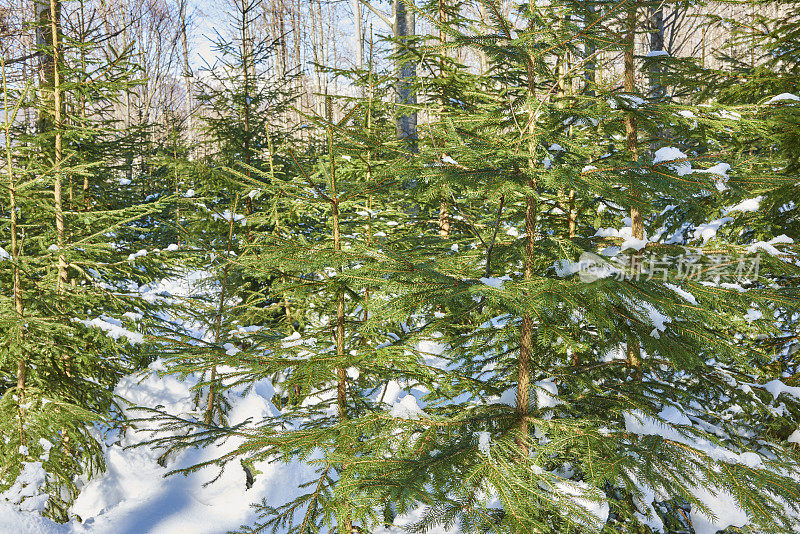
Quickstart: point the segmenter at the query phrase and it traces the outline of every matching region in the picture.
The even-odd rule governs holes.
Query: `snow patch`
[[[688,160],[688,156],[676,147],[663,147],[655,151],[653,163],[655,165],[672,162],[667,166],[680,176],[691,174],[693,171],[691,164]]]
[[[489,432],[482,431],[477,433],[478,441],[478,450],[483,454],[487,456],[490,454],[491,436]]]
[[[746,251],[749,255],[759,251],[763,251],[774,256],[783,254],[773,245],[780,244],[793,244],[793,239],[783,234],[767,242],[761,241],[755,243],[749,246]]]
[[[783,101],[800,101],[800,96],[790,93],[782,93],[773,97],[765,103],[770,104]]]
[[[498,289],[502,289],[506,281],[511,281],[511,276],[505,275],[501,277],[484,277],[480,278],[480,282],[488,286]]]
[[[124,329],[120,321],[105,316],[101,316],[90,320],[84,320],[78,321],[87,326],[98,328],[104,331],[107,336],[115,340],[125,337],[129,343],[134,345],[145,342],[143,334]]]
[[[390,411],[390,416],[401,419],[414,419],[427,418],[428,416],[419,405],[417,400],[413,395],[407,394],[400,400],[394,403]]]
[[[727,223],[733,221],[733,218],[729,217],[722,217],[724,218],[717,219],[710,222],[701,224],[696,227],[693,234],[693,238],[698,239],[703,238],[703,245],[716,236],[717,233],[720,228]]]
[[[759,196],[754,198],[745,200],[726,210],[726,213],[737,211],[744,212],[754,212],[758,210],[761,202],[764,198],[763,196]]]

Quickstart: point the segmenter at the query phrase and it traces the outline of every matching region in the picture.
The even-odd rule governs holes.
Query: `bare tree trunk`
[[[50,24],[50,6],[47,0],[33,0],[34,13],[36,22],[35,36],[38,60],[38,72],[40,99],[48,104],[42,106],[38,113],[37,132],[42,133],[52,130],[53,95],[54,61],[51,29]]]
[[[488,30],[489,31],[487,22],[488,20],[488,15],[485,2],[479,2],[479,16],[481,25],[488,34]],[[481,77],[488,72],[488,59],[487,55],[483,49],[479,49],[479,53],[480,71]]]
[[[301,46],[301,39],[302,29],[300,23],[299,17],[301,2],[298,0],[293,7],[291,15],[292,34],[293,44],[294,67],[298,69],[298,75],[295,89],[301,96],[301,100],[304,92],[304,75],[301,68],[302,63]],[[295,114],[294,120],[299,123],[302,119],[299,110]],[[304,128],[301,132],[301,138],[306,130]]]
[[[288,60],[287,53],[285,17],[286,15],[286,9],[283,0],[281,0],[281,8],[279,12],[278,20],[280,36],[280,45],[281,75],[285,77],[288,71]]]
[[[317,29],[318,33],[319,53],[319,64],[325,64],[326,62],[325,34],[324,30],[325,26],[322,9],[322,0],[317,0],[316,6],[317,10],[317,18],[318,24]],[[317,72],[320,79],[320,92],[324,95],[320,97],[321,109],[321,115],[324,115],[329,104],[326,99],[328,92],[327,76],[323,76],[322,74],[321,68],[317,68]]]
[[[397,63],[398,74],[397,89],[397,101],[401,106],[406,105],[412,106],[416,104],[416,97],[412,87],[413,79],[416,74],[415,63],[412,56],[407,51],[409,37],[415,35],[415,14],[413,10],[409,10],[403,0],[393,0],[394,22],[393,32],[396,40],[395,51],[398,56]],[[397,138],[407,140],[411,146],[412,150],[416,150],[417,132],[417,115],[416,111],[403,110],[403,114],[397,117]]]
[[[187,142],[190,148],[189,153],[191,157],[193,148],[195,128],[194,122],[193,101],[193,74],[190,67],[187,28],[187,0],[179,0],[180,33],[183,56],[183,73],[186,95],[185,107],[186,119]]]
[[[312,52],[313,52],[315,84],[317,94],[314,98],[314,103],[316,112],[320,117],[325,116],[325,94],[320,66],[323,62],[323,36],[321,8],[321,0],[317,0],[316,3],[312,1],[309,6],[312,26],[311,30]]]
[[[664,50],[664,42],[665,32],[663,6],[664,5],[660,4],[654,8],[651,8],[650,19],[651,28],[650,35],[650,50],[656,52]],[[665,92],[661,80],[662,69],[659,61],[653,61],[650,67],[649,78],[650,92],[651,96],[658,98],[662,98]]]
[[[83,211],[89,211],[91,206],[91,198],[89,178],[89,173],[84,173],[82,188]],[[80,37],[82,41],[88,38],[88,31],[85,20],[85,1],[81,0],[80,9]],[[83,47],[79,47],[81,70],[81,75],[85,80],[88,76],[87,69],[88,65],[87,50]],[[79,110],[81,119],[85,125],[87,116],[87,107],[86,98],[84,92],[80,90],[79,97]]]
[[[352,0],[352,4],[354,23],[354,41],[353,45],[355,53],[355,67],[360,70],[364,68],[364,44],[363,21],[361,0]]]
[[[251,92],[254,81],[254,69],[255,71],[254,59],[253,40],[250,25],[250,5],[246,0],[242,0],[239,6],[241,19],[240,36],[241,40],[242,68],[242,72],[244,79],[244,106],[243,110],[244,116],[244,158],[247,165],[251,165],[252,159],[250,132],[251,110]]]

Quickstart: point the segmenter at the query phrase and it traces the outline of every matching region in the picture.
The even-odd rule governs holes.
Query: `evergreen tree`
[[[8,84],[4,65],[4,186],[2,242],[10,251],[0,266],[0,278],[11,291],[0,296],[0,393],[2,465],[0,483],[6,497],[25,509],[38,509],[59,520],[67,519],[69,505],[78,493],[78,479],[103,470],[103,431],[112,427],[120,411],[112,390],[120,378],[148,363],[131,345],[144,340],[136,331],[135,321],[151,309],[135,294],[138,284],[156,277],[156,269],[125,236],[145,214],[159,209],[144,205],[102,206],[103,192],[122,186],[114,172],[113,126],[103,112],[128,81],[117,69],[125,57],[114,58],[97,72],[97,63],[72,61],[76,54],[89,50],[89,43],[71,40],[62,30],[62,6],[55,0],[46,3],[36,2],[38,31],[45,36],[37,52],[41,57],[41,76],[36,99],[31,84],[16,87]],[[16,114],[29,105],[39,114],[38,131],[30,136]],[[76,184],[88,184],[83,186],[83,203],[78,203],[71,192]],[[96,116],[88,112],[96,104]]]
[[[406,387],[417,396],[404,398],[388,414],[374,411],[359,418],[362,439],[352,439],[347,485],[373,503],[392,501],[402,513],[412,505],[428,505],[428,513],[418,526],[459,521],[464,531],[541,532],[608,529],[621,532],[664,527],[685,503],[696,513],[710,511],[697,482],[729,495],[762,530],[791,532],[794,526],[783,505],[796,506],[797,484],[782,475],[797,459],[779,440],[755,439],[726,415],[763,359],[738,342],[731,322],[755,302],[767,303],[776,293],[748,292],[686,276],[668,281],[645,272],[646,253],[679,257],[697,254],[706,268],[713,268],[713,251],[694,248],[659,225],[689,203],[694,214],[710,215],[720,205],[717,185],[726,173],[718,167],[693,171],[677,140],[650,153],[637,149],[666,130],[683,126],[686,105],[641,96],[632,82],[638,10],[634,3],[602,4],[598,21],[589,31],[576,23],[590,18],[583,4],[559,3],[547,9],[524,5],[518,18],[507,19],[498,5],[489,4],[495,34],[482,38],[448,27],[465,46],[479,46],[497,65],[474,112],[458,112],[430,128],[446,139],[447,156],[416,160],[420,174],[461,189],[463,219],[470,231],[449,253],[428,245],[435,234],[382,246],[384,257],[399,258],[382,266],[387,297],[372,300],[371,317],[411,317],[403,344],[422,339],[439,347],[437,377],[426,385],[424,359],[402,370],[417,380]],[[564,67],[565,58],[579,56],[588,40],[595,48],[621,42],[625,52],[625,87],[594,86],[577,97],[567,89],[578,84]],[[603,205],[624,227],[604,230],[578,213],[572,233],[563,191],[574,190],[575,205]],[[712,109],[714,125],[730,127],[733,120],[720,109]],[[584,256],[606,267],[586,278]],[[787,270],[782,262],[767,260],[768,269]],[[403,164],[412,174],[415,162]],[[735,146],[725,154],[738,156]]]

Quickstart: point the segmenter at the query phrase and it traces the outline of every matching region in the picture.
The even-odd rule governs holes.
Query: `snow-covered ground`
[[[169,456],[163,467],[159,462],[165,450],[145,444],[156,436],[145,424],[134,423],[123,432],[104,437],[106,471],[92,480],[83,481],[80,494],[71,508],[74,519],[63,525],[39,516],[37,503],[41,496],[19,484],[0,496],[0,534],[219,534],[257,523],[256,511],[252,505],[263,501],[276,507],[301,495],[302,484],[315,478],[314,468],[305,464],[282,462],[254,462],[256,478],[248,490],[245,472],[238,461],[231,461],[222,472],[213,465],[187,475],[177,474],[166,476],[169,471],[185,468],[221,457],[241,444],[240,438],[231,438],[203,448],[186,449]],[[114,392],[131,405],[157,409],[174,416],[198,416],[193,399],[198,378],[191,375],[183,381],[174,375],[164,373],[167,369],[163,360],[157,360],[142,372],[122,378]],[[675,429],[693,424],[679,409],[672,407],[659,414],[659,421],[639,412],[625,415],[625,430],[638,434],[658,434],[706,452],[710,457],[754,467],[761,465],[760,455],[750,452],[737,454],[704,441],[692,440]],[[694,511],[690,514],[697,534],[713,534],[730,525],[743,526],[748,517],[728,492],[698,487],[695,492],[716,516],[712,519]],[[230,405],[228,420],[232,425],[250,419],[256,422],[279,414],[272,401],[275,391],[269,380],[262,380],[246,391],[233,389],[227,394]],[[167,280],[139,288],[144,298],[153,301],[158,298],[183,298],[198,291],[208,290],[208,274],[197,270],[179,279]],[[391,415],[398,418],[415,419],[426,415],[416,397],[392,382],[392,392],[387,397]],[[565,482],[558,490],[573,496],[596,516],[601,526],[609,516],[609,504],[600,496],[598,501],[586,501],[581,492],[591,489],[568,486]],[[100,329],[113,338],[125,337],[133,343],[143,342],[141,334],[126,330],[119,320],[101,317],[86,324]],[[552,381],[541,381],[534,384],[538,405],[554,407],[560,403],[558,386]],[[767,384],[749,386],[765,388],[777,400],[783,392],[800,399],[800,389],[775,380]],[[396,520],[398,526],[376,530],[375,534],[401,534],[403,522],[412,523],[422,515],[420,509]],[[445,346],[433,340],[419,346],[434,362]],[[644,309],[657,330],[663,331],[669,318],[663,318],[653,310]],[[196,339],[205,339],[208,333],[195,323],[187,321],[182,324]],[[476,436],[483,454],[490,455],[491,439],[488,434]],[[35,481],[42,464],[29,464],[26,477]],[[516,390],[511,390],[496,401],[513,405]],[[481,282],[494,288],[501,287],[506,280],[485,278]],[[457,534],[457,529],[434,528],[430,534]],[[664,527],[660,519],[653,517],[648,523],[656,529]],[[645,508],[659,497],[648,490]],[[296,334],[284,342],[298,343],[301,337]],[[142,413],[128,410],[130,418],[142,417]],[[789,442],[798,441],[799,430],[789,438]],[[178,316],[165,318],[179,322]]]
[[[169,471],[219,457],[239,444],[233,439],[214,446],[186,451],[171,459],[166,467],[159,466],[158,459],[164,451],[147,446],[132,448],[128,447],[148,440],[150,433],[132,429],[106,449],[106,472],[85,484],[71,511],[81,517],[66,524],[57,524],[32,512],[20,512],[8,502],[0,500],[0,534],[70,534],[77,533],[112,534],[219,534],[254,522],[255,516],[251,504],[266,499],[270,504],[278,505],[297,496],[299,485],[314,476],[310,466],[280,463],[254,463],[259,472],[251,489],[247,489],[245,473],[237,462],[231,462],[217,479],[219,468],[209,467],[186,476],[181,475],[163,476]],[[152,407],[161,406],[167,413],[179,415],[193,411],[191,380],[181,381],[170,375],[160,377],[158,371],[164,368],[160,362],[156,362],[144,373],[124,378],[117,387],[117,393],[137,405]],[[244,396],[234,395],[229,420],[234,423],[250,418],[257,420],[275,412],[270,400],[273,394],[271,384],[259,384]]]
[[[149,446],[129,447],[148,440],[152,434],[143,430],[128,429],[124,437],[106,448],[106,472],[86,483],[71,509],[79,518],[62,525],[45,518],[34,511],[22,511],[0,498],[0,534],[221,534],[255,522],[256,518],[252,504],[264,500],[275,507],[298,496],[301,484],[314,477],[313,468],[304,464],[276,462],[255,462],[253,466],[259,472],[251,488],[247,490],[245,473],[237,462],[230,462],[218,479],[219,469],[212,466],[186,476],[179,475],[164,476],[170,471],[216,458],[235,448],[240,443],[233,438],[214,446],[186,451],[171,459],[165,468],[157,462],[163,451]],[[191,380],[182,381],[171,375],[159,376],[164,364],[157,360],[145,372],[124,378],[115,391],[136,405],[162,409],[173,416],[193,412]],[[229,421],[233,424],[249,418],[256,421],[277,411],[270,400],[275,391],[267,381],[258,384],[245,395],[232,394]],[[397,519],[399,524],[419,520],[419,511]],[[381,528],[374,534],[401,534],[402,528]],[[456,529],[432,529],[430,534],[456,534]],[[130,413],[134,418],[142,414]]]

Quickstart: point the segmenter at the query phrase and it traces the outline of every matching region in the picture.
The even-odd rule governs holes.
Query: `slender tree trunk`
[[[9,202],[8,206],[10,217],[11,248],[10,255],[13,263],[12,286],[14,306],[19,324],[24,325],[24,311],[19,264],[20,248],[18,240],[18,231],[16,189],[16,182],[14,176],[11,142],[11,124],[13,120],[9,114],[10,104],[8,100],[8,95],[5,62],[2,62],[2,77],[4,104],[4,129],[6,160],[8,179]],[[24,352],[22,352],[17,361],[16,380],[16,390],[20,406],[24,403],[27,374],[26,362]],[[20,407],[20,441],[24,439],[24,428],[22,408]],[[21,348],[24,334],[24,326],[20,326],[19,338],[15,341]]]
[[[54,202],[54,211],[57,245],[59,249],[56,286],[59,293],[63,291],[67,281],[67,266],[64,253],[65,239],[64,213],[62,203],[62,171],[61,167],[63,158],[63,110],[60,65],[61,61],[60,44],[61,27],[60,20],[61,9],[59,0],[49,0],[48,4],[40,0],[36,0],[34,5],[37,22],[37,44],[46,50],[40,53],[40,89],[48,104],[40,113],[39,128],[40,133],[54,132],[53,154],[54,182],[53,186]]]
[[[375,93],[375,89],[373,84],[372,41],[370,37],[369,50],[370,56],[368,67],[367,87],[368,95],[367,94],[368,104],[366,118],[366,129],[367,135],[371,135],[373,120],[372,115]],[[374,231],[372,221],[373,217],[372,206],[372,194],[367,197],[367,209],[368,217],[366,231],[366,238],[367,246],[371,247],[373,243],[373,233]],[[363,317],[362,322],[365,323],[369,318],[369,308],[371,292],[370,286],[366,286],[364,291],[363,310]],[[367,148],[366,160],[367,170],[367,183],[371,185],[373,176],[372,169],[372,148]],[[362,336],[361,345],[366,345],[368,342],[366,336]]]
[[[624,54],[624,89],[626,93],[631,94],[635,93],[634,62],[635,33],[637,12],[635,4],[632,4],[628,11],[628,32],[626,38],[626,46]],[[633,163],[638,161],[638,134],[636,118],[632,112],[628,112],[625,117],[626,145]],[[643,239],[643,222],[641,213],[637,207],[631,207],[632,232],[634,237]],[[630,194],[633,202],[636,198],[634,178],[634,173],[630,173]]]
[[[293,48],[294,62],[293,67],[299,69],[295,90],[302,96],[305,92],[304,85],[305,77],[299,67],[302,65],[301,44],[300,37],[302,32],[299,17],[301,2],[298,0],[292,10],[291,17]],[[300,122],[302,118],[298,109],[295,115],[294,119],[296,123]],[[305,129],[301,131],[301,138],[305,133]]]
[[[567,78],[571,69],[569,52],[565,50],[558,60],[557,71],[557,93],[558,107],[563,109],[565,96],[572,94],[572,80]],[[568,235],[571,238],[575,237],[575,231],[577,215],[575,211],[575,189],[570,189],[566,195]],[[564,198],[563,186],[559,191],[559,197]],[[570,125],[568,131],[569,136],[572,137],[572,125]]]
[[[395,51],[398,56],[396,67],[398,71],[397,90],[397,101],[401,106],[406,105],[416,105],[416,96],[412,88],[413,80],[416,74],[415,64],[413,58],[406,50],[409,37],[415,35],[415,14],[413,10],[409,10],[402,0],[393,0],[394,20],[393,34],[396,40]],[[397,119],[397,138],[407,140],[411,146],[412,150],[416,150],[417,132],[417,111],[403,110],[401,115]]]
[[[663,14],[663,5],[660,4],[654,8],[651,8],[650,19],[651,28],[650,37],[650,47],[651,51],[664,51],[664,43],[665,31]],[[662,69],[659,61],[653,61],[650,67],[649,78],[650,92],[651,96],[658,98],[662,98],[665,92],[661,82]]]
[[[596,93],[594,88],[597,84],[596,73],[597,66],[596,57],[596,45],[592,42],[587,40],[585,47],[585,52],[586,60],[584,74],[587,97],[594,97]],[[593,24],[596,19],[596,7],[593,2],[589,2],[586,7],[587,11],[586,26]]]
[[[333,147],[333,129],[328,125],[327,131],[330,162],[330,180],[329,184],[332,212],[332,236],[337,262],[341,260],[340,256],[341,248],[339,201],[337,190],[336,164]],[[337,357],[342,361],[345,357],[345,313],[344,290],[338,287],[336,294],[336,311],[335,340]],[[342,423],[348,419],[346,410],[347,396],[347,370],[342,366],[337,369],[338,380],[337,387],[337,410],[339,419]],[[348,514],[343,524],[339,524],[339,532],[349,534],[354,532],[351,518]],[[329,125],[332,119],[332,110],[330,97],[326,97],[326,114]],[[341,276],[343,272],[341,265],[336,267],[337,275]]]
[[[323,35],[321,9],[321,0],[313,1],[309,4],[309,8],[311,15],[311,40],[314,63],[314,70],[316,93],[314,100],[316,112],[320,117],[325,116],[325,111],[326,101],[323,86],[322,74],[320,66],[323,61],[322,53],[323,45],[322,39]]]
[[[360,70],[364,68],[364,43],[363,18],[361,0],[352,0],[352,4],[354,23],[354,41],[353,45],[355,53],[355,67]]]
[[[664,51],[665,41],[664,42],[665,34],[663,3],[650,9],[649,17],[650,27],[650,47],[651,51]],[[660,100],[664,98],[666,94],[666,89],[663,85],[663,68],[660,60],[655,60],[651,62],[648,74],[649,90],[649,96]],[[657,135],[650,145],[651,151],[655,152],[658,148],[660,142],[659,139],[663,139],[667,137],[667,132],[665,128],[660,127],[656,130]]]
[[[519,448],[521,457],[527,459],[529,452],[528,446],[529,424],[527,419],[530,412],[531,364],[533,357],[533,316],[529,313],[524,313],[522,318],[520,334],[520,352],[518,364],[516,410],[519,423],[519,435],[516,441]],[[527,184],[529,191],[526,195],[526,203],[525,220],[526,234],[524,264],[524,282],[531,282],[534,277],[534,251],[538,211],[538,185],[535,178],[529,178]],[[529,55],[527,66],[529,111],[528,142],[528,164],[530,175],[534,177],[537,164],[535,153],[537,143],[536,120],[535,84],[535,70],[533,60]]]
[[[575,197],[576,193],[574,189],[570,189],[568,196],[568,234],[569,238],[574,238],[576,235],[576,226],[577,220],[576,201]]]
[[[246,0],[241,0],[239,5],[241,50],[242,64],[242,72],[244,83],[243,124],[244,132],[243,145],[244,161],[247,166],[245,173],[248,179],[251,175],[252,155],[253,151],[251,135],[252,105],[252,93],[255,93],[255,54],[253,38],[251,27],[251,16],[250,11],[253,5]],[[253,210],[252,198],[248,196],[245,201],[247,215],[251,214]]]
[[[84,173],[82,188],[83,208],[84,211],[89,211],[91,206],[91,198],[89,177],[89,173]],[[88,81],[88,63],[87,52],[84,47],[80,47],[81,76],[83,81]],[[79,91],[79,110],[82,122],[86,125],[87,115],[87,107],[86,98],[83,90]],[[86,29],[84,9],[86,3],[82,0],[80,9],[81,17],[81,39],[84,40],[88,38],[88,30]]]
[[[449,204],[447,197],[443,195],[440,201],[439,212],[439,235],[443,238],[449,238],[451,227]],[[440,25],[446,24],[448,19],[446,7],[446,0],[438,0],[438,16]],[[440,26],[439,34],[440,45],[445,45],[447,41],[447,35],[443,28]],[[445,72],[444,60],[440,66],[440,76],[444,76]],[[443,110],[446,105],[446,97],[443,96],[441,104]],[[446,58],[448,54],[447,48],[443,48],[442,53]]]
[[[527,458],[529,452],[527,442],[529,431],[529,427],[527,419],[530,409],[530,391],[531,383],[530,370],[533,354],[533,319],[531,313],[524,313],[522,319],[520,340],[521,344],[518,366],[516,409],[519,420],[519,436],[516,441],[520,449],[520,454],[523,458]],[[528,193],[526,197],[526,235],[524,278],[527,283],[533,279],[533,261],[537,214],[537,197]],[[527,186],[534,191],[538,188],[535,180],[529,180]]]
[[[229,222],[226,250],[226,260],[223,268],[222,281],[218,306],[215,318],[214,333],[214,343],[217,344],[221,341],[223,315],[225,311],[225,300],[227,297],[227,288],[234,227],[238,205],[239,195],[237,194],[234,199]],[[204,416],[204,422],[208,425],[213,422],[214,409],[217,403],[217,389],[215,384],[217,377],[217,366],[213,364],[210,370],[209,388],[206,401],[206,408]]]
[[[322,8],[322,0],[317,0],[317,4],[316,2],[318,26],[317,25],[319,49],[319,64],[326,64],[326,50],[325,46],[326,42],[325,37],[325,25]],[[320,99],[322,107],[321,111],[323,114],[326,110],[325,106],[331,106],[326,100],[326,96],[328,95],[328,81],[327,76],[323,76],[322,69],[318,67],[317,71],[320,78],[320,92],[324,95]]]
[[[242,72],[244,79],[244,105],[243,109],[244,129],[244,155],[245,163],[249,166],[252,161],[250,132],[251,110],[251,87],[254,82],[254,58],[253,41],[250,28],[249,13],[249,4],[244,0],[240,4],[241,14],[241,26],[240,30],[242,62]]]
[[[54,63],[52,34],[50,26],[50,3],[46,0],[33,0],[33,4],[36,23],[35,39],[37,49],[39,88],[39,97],[44,103],[38,111],[37,124],[37,132],[44,133],[52,130],[53,116],[53,93]]]
[[[281,0],[281,8],[278,21],[279,25],[280,37],[281,76],[286,77],[288,70],[288,56],[286,38],[286,23],[285,25],[286,9],[283,0]]]
[[[187,27],[187,0],[180,0],[179,6],[180,26],[183,66],[183,75],[186,93],[185,110],[187,119],[186,128],[186,132],[187,142],[190,148],[190,157],[193,149],[195,128],[194,121],[193,104],[193,74],[190,66]]]
[[[487,21],[488,21],[488,15],[486,5],[484,2],[479,2],[479,13],[480,23],[485,32],[489,32]],[[486,53],[483,49],[479,49],[479,54],[480,72],[481,76],[485,75],[488,71],[489,67],[488,62],[488,57]]]
[[[635,90],[634,64],[635,33],[637,22],[637,7],[634,2],[629,8],[627,14],[627,25],[626,46],[624,54],[624,89],[626,93],[633,94]],[[637,163],[639,158],[638,143],[638,133],[636,119],[632,111],[625,115],[626,144],[632,163]],[[628,341],[627,354],[627,363],[633,370],[635,377],[641,379],[642,366],[639,341],[632,336]],[[644,239],[643,218],[639,208],[633,205],[630,210],[632,237],[639,239]],[[629,191],[631,202],[635,202],[638,196],[636,192],[638,184],[635,182],[636,176],[634,172],[629,172]]]
[[[181,192],[179,175],[177,161],[177,138],[173,150],[174,185],[176,198],[180,199]],[[176,238],[176,244],[181,245],[181,207],[180,200],[176,201],[175,214]]]

